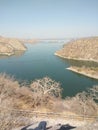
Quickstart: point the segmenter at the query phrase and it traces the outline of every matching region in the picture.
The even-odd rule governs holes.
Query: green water
[[[82,65],[82,63],[80,62],[69,60],[62,59],[54,55],[55,51],[61,49],[64,43],[55,43],[39,42],[41,43],[33,44],[26,44],[26,45],[28,49],[26,52],[17,52],[16,55],[10,57],[6,57],[4,56],[0,57],[0,72],[4,72],[11,75],[14,75],[16,79],[20,81],[25,80],[29,82],[30,82],[35,79],[42,78],[46,76],[47,76],[61,83],[61,85],[63,88],[63,96],[74,96],[75,94],[84,90],[86,90],[86,88],[91,87],[94,85],[98,84],[98,80],[91,79],[72,72],[66,69],[68,67],[72,64]],[[95,65],[95,63],[90,63],[86,62],[83,64]],[[96,65],[97,67],[97,64]]]

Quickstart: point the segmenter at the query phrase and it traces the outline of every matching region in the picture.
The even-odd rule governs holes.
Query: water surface
[[[61,85],[63,88],[63,96],[74,96],[75,94],[84,90],[86,90],[86,88],[91,87],[94,85],[98,84],[98,80],[91,79],[72,72],[66,69],[68,67],[72,64],[77,64],[81,65],[83,63],[79,62],[70,61],[63,59],[62,59],[54,55],[55,51],[59,50],[63,45],[65,43],[55,43],[39,42],[41,43],[33,44],[26,44],[26,45],[28,49],[25,53],[21,52],[19,52],[15,55],[10,57],[0,57],[0,72],[6,72],[7,74],[14,75],[16,79],[20,80],[18,81],[24,80],[28,80],[26,81],[30,82],[35,79],[42,78],[46,76],[47,76],[61,83]],[[89,64],[90,66],[90,63]]]

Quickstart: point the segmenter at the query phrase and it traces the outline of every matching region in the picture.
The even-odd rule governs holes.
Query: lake
[[[26,82],[30,82],[33,80],[47,76],[51,78],[56,81],[60,82],[62,87],[63,87],[63,97],[68,96],[73,96],[79,92],[83,91],[92,86],[98,84],[98,80],[95,80],[72,72],[66,69],[68,67],[72,64],[77,64],[81,65],[83,63],[76,61],[61,59],[53,54],[63,46],[64,42],[47,42],[43,41],[45,42],[41,42],[34,44],[28,44],[30,43],[25,44],[27,47],[28,48],[26,52],[17,52],[16,55],[10,56],[12,57],[1,56],[0,59],[0,72],[4,72],[11,75],[14,75],[16,79],[20,82],[24,80],[28,81]],[[85,63],[90,65],[92,65],[89,63]],[[94,63],[91,64],[94,65]]]

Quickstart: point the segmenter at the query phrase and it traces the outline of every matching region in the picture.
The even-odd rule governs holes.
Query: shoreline
[[[80,72],[75,69],[74,69],[71,67],[67,68],[66,69],[71,71],[85,76],[90,78],[98,80],[98,76],[90,75],[92,74],[87,74],[86,72],[82,71]]]
[[[0,56],[10,56],[14,55],[14,52],[10,53],[11,52],[7,53],[0,53]]]
[[[56,52],[55,51],[54,55],[64,59],[72,60],[81,61],[94,62],[98,63],[98,60],[90,59],[92,60],[88,59],[84,59],[80,58],[80,59],[77,58],[65,57],[61,55]]]

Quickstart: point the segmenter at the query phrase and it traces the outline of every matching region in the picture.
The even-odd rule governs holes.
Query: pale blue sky
[[[98,36],[98,0],[0,0],[0,35],[11,37],[32,38],[58,38],[75,37],[94,36]]]

